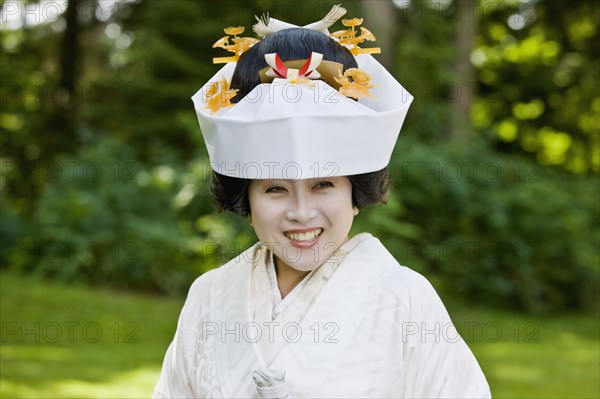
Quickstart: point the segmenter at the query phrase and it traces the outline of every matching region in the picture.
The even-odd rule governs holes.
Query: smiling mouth
[[[301,232],[295,233],[289,232],[285,232],[284,235],[288,238],[294,241],[304,242],[308,242],[313,240],[317,238],[323,231],[322,227],[314,230],[306,232]]]

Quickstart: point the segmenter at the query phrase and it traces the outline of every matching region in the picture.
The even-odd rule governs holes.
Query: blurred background
[[[173,335],[187,289],[196,277],[234,257],[257,240],[246,219],[215,213],[208,191],[211,169],[190,98],[219,68],[211,59],[229,54],[211,47],[227,26],[246,26],[245,36],[253,36],[254,16],[269,12],[270,16],[302,26],[321,19],[337,1],[50,0],[46,1],[1,1],[0,121],[1,313],[0,397],[68,397],[148,397],[159,374],[163,355]],[[362,210],[352,232],[368,231],[379,237],[400,262],[424,274],[438,290],[463,336],[475,353],[489,381],[494,397],[533,397],[596,398],[600,396],[599,297],[600,223],[600,7],[598,1],[510,0],[345,0],[346,18],[361,17],[375,36],[382,54],[376,56],[415,97],[391,162],[392,192],[388,205]],[[344,29],[339,22],[331,30]]]

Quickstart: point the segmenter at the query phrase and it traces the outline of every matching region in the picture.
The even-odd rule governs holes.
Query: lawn
[[[71,286],[3,273],[0,277],[1,350],[0,355],[0,397],[5,398],[128,398],[149,397],[159,373],[164,352],[172,337],[183,300]],[[461,305],[452,305],[451,310],[457,325],[479,360],[490,383],[495,398],[600,398],[600,348],[598,314],[593,312],[539,317],[482,309],[467,309]]]
[[[484,309],[467,309],[463,307],[452,306],[450,310],[465,339],[475,354],[490,384],[494,398],[600,398],[600,319],[597,311],[556,315],[544,317],[525,315],[513,312]]]
[[[68,397],[89,398],[128,397],[132,398],[149,397],[160,371],[162,358],[175,329],[178,315],[183,300],[69,286],[10,275],[0,274],[1,301],[2,343],[0,355],[0,398],[63,398]]]

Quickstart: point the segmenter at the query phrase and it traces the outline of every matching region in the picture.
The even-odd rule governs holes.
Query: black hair
[[[214,202],[215,206],[219,212],[230,211],[236,214],[243,216],[250,214],[250,208],[248,192],[248,188],[250,183],[249,179],[230,177],[213,171],[210,187],[210,192]]]
[[[212,179],[210,187],[210,191],[216,206],[219,211],[229,211],[242,216],[246,216],[250,214],[250,208],[248,190],[250,179],[238,178],[226,176],[213,171]],[[352,187],[352,205],[360,209],[373,204],[386,204],[390,186],[388,168],[386,167],[378,171],[354,175],[345,176],[350,180]]]
[[[230,102],[234,103],[239,102],[257,86],[261,83],[259,74],[260,70],[268,66],[263,55],[276,52],[283,61],[308,59],[313,51],[323,54],[323,60],[333,61],[342,64],[344,71],[349,68],[357,68],[358,66],[355,58],[350,51],[329,37],[319,32],[308,29],[298,28],[291,28],[274,33],[266,37],[241,55],[233,74],[230,88],[239,90],[237,94]]]

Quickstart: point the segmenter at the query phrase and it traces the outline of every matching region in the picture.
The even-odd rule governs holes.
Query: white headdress
[[[264,56],[270,67],[264,74],[275,78],[272,82],[260,84],[240,101],[232,106],[227,102],[237,93],[228,86],[235,68],[235,63],[228,63],[203,87],[192,97],[201,127],[213,170],[227,176],[254,179],[301,179],[351,175],[377,171],[387,166],[399,132],[413,98],[396,80],[392,75],[369,54],[355,55],[359,70],[347,70],[345,74],[333,78],[336,82],[317,80],[323,72],[320,54],[314,53],[309,59],[294,63],[282,62],[275,53]],[[349,45],[354,54],[362,52],[355,44],[360,40],[354,36],[354,27],[363,21],[355,19],[342,21],[353,30],[335,32],[332,36],[341,38],[340,43]],[[254,26],[260,35],[298,26],[267,18]],[[307,26],[324,31],[347,11],[337,5],[323,20]],[[358,91],[368,94],[357,101],[346,96],[360,97],[352,94]],[[361,27],[361,32],[370,34],[367,40],[375,39],[370,32]],[[367,52],[378,52],[372,49],[363,49]]]

